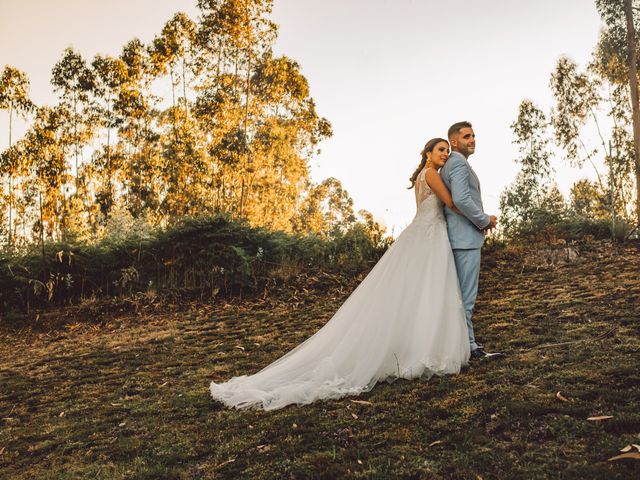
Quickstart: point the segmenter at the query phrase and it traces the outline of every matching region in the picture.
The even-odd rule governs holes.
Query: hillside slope
[[[626,479],[640,476],[639,459],[608,460],[629,444],[640,444],[640,245],[595,243],[568,248],[496,251],[485,254],[475,323],[478,336],[489,348],[505,351],[509,357],[499,361],[474,363],[457,376],[379,385],[364,396],[268,412],[227,410],[209,398],[208,382],[257,371],[305,339],[327,321],[359,280],[326,275],[293,279],[290,287],[258,299],[211,304],[157,305],[150,299],[95,304],[43,313],[36,322],[20,329],[0,325],[0,477],[9,479],[58,478],[118,479],[277,478],[592,479]],[[602,420],[587,420],[598,416],[612,416]]]

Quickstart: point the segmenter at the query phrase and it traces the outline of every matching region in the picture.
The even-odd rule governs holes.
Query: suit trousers
[[[472,351],[478,347],[476,342],[472,320],[473,311],[477,296],[479,279],[480,268],[481,248],[475,249],[452,249],[453,253],[458,277],[465,314],[470,346]]]

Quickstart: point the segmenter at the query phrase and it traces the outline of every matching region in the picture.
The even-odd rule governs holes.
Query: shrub
[[[146,229],[143,234],[135,230],[131,235],[106,235],[102,241],[94,245],[71,243],[54,243],[46,245],[44,252],[12,256],[0,256],[0,309],[5,310],[68,303],[91,297],[127,295],[137,292],[177,291],[187,295],[215,295],[218,291],[230,295],[243,291],[256,291],[285,270],[293,271],[321,269],[347,270],[351,271],[368,267],[368,261],[376,261],[386,248],[388,240],[375,242],[359,224],[330,241],[314,235],[295,235],[248,226],[247,222],[232,220],[223,214],[211,217],[185,218],[166,229]]]

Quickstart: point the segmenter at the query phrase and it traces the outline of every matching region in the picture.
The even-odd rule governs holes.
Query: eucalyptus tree
[[[195,40],[198,46],[197,54],[194,60],[198,66],[198,70],[203,76],[200,83],[201,88],[206,86],[215,87],[216,82],[225,69],[224,63],[227,57],[225,50],[227,47],[218,16],[216,14],[224,0],[198,0],[197,4],[202,14],[198,19],[197,28],[195,36]]]
[[[171,107],[159,113],[158,124],[161,128],[162,156],[163,160],[161,170],[165,187],[160,209],[164,215],[183,215],[198,204],[196,189],[199,182],[200,143],[197,126],[190,119],[189,96],[186,89],[191,86],[198,65],[194,60],[197,51],[196,34],[196,25],[185,13],[176,13],[164,26],[160,35],[155,38],[149,52],[154,75],[159,77],[168,74],[171,87]],[[182,98],[176,100],[175,88],[182,84]]]
[[[25,169],[25,158],[22,143],[20,141],[11,143],[13,144],[0,154],[0,172],[9,179],[9,189],[7,197],[8,208],[7,237],[7,249],[11,253],[19,242],[17,231],[19,225],[25,222],[24,215],[25,211],[24,206],[24,185],[27,180],[24,175]]]
[[[65,216],[62,189],[69,176],[64,150],[61,140],[64,136],[63,131],[68,120],[69,112],[62,106],[52,107],[44,106],[38,108],[33,122],[22,140],[24,154],[29,171],[24,173],[29,177],[33,193],[31,205],[37,213],[32,226],[33,232],[39,236],[44,248],[45,238],[56,239],[64,227],[64,220]]]
[[[261,59],[252,78],[254,105],[257,117],[262,119],[260,124],[256,126],[252,149],[254,170],[249,178],[248,191],[256,190],[256,195],[247,196],[247,208],[252,209],[254,203],[267,198],[271,199],[262,208],[272,209],[274,218],[290,223],[300,199],[308,184],[308,162],[315,153],[319,142],[332,134],[329,122],[317,114],[306,78],[302,75],[298,64],[287,57],[274,58],[269,54],[265,54]]]
[[[195,55],[196,41],[196,25],[186,14],[179,12],[174,15],[164,26],[160,35],[155,38],[149,51],[155,75],[160,76],[168,73],[171,86],[173,110],[177,108],[175,87],[181,83],[183,88],[183,107],[188,117],[188,108],[187,87],[191,80],[188,76],[190,71],[195,67],[193,59]],[[174,136],[177,128],[174,111]]]
[[[120,58],[125,63],[127,70],[127,81],[120,87],[114,107],[115,114],[120,120],[118,124],[118,134],[119,142],[116,153],[121,163],[119,178],[125,198],[125,202],[134,217],[142,216],[143,212],[156,211],[159,203],[161,177],[160,172],[160,137],[153,124],[157,116],[156,106],[161,99],[151,93],[150,86],[154,79],[153,68],[148,47],[135,37],[123,47]]]
[[[14,67],[7,65],[4,68],[0,77],[0,110],[7,110],[9,118],[8,129],[8,146],[10,150],[13,142],[12,135],[12,124],[14,114],[23,118],[35,108],[29,97],[29,93],[30,83],[26,74]],[[5,170],[2,176],[4,180],[5,173],[8,178],[8,239],[8,248],[11,249],[13,234],[13,217],[12,219],[14,200],[13,183],[15,176],[14,168],[17,167],[17,159],[15,154],[8,154],[4,164]]]
[[[633,140],[633,163],[635,168],[636,198],[635,206],[636,212],[636,222],[640,227],[640,110],[638,90],[638,46],[639,40],[636,26],[640,20],[640,0],[595,0],[596,6],[606,26],[601,35],[595,57],[599,73],[615,84],[628,86],[632,114]]]
[[[128,78],[128,71],[126,63],[122,59],[109,56],[96,55],[91,63],[95,80],[93,92],[97,102],[96,106],[98,123],[106,130],[106,144],[103,151],[99,151],[94,155],[95,163],[101,178],[99,190],[96,194],[97,201],[103,214],[107,215],[114,201],[113,180],[116,176],[118,164],[114,165],[112,161],[111,142],[111,131],[118,125],[119,120],[114,114],[114,109],[113,105],[120,91]]]
[[[587,179],[580,179],[573,184],[570,191],[570,207],[573,214],[586,219],[605,220],[609,218],[609,210],[607,193],[602,191],[598,184]]]
[[[260,116],[256,114],[252,104],[251,89],[252,75],[261,56],[269,53],[277,35],[277,26],[267,18],[273,5],[273,0],[199,0],[198,5],[202,12],[198,37],[204,52],[212,53],[217,56],[215,83],[209,82],[202,87],[209,90],[204,98],[216,97],[217,89],[224,88],[241,110],[232,122],[227,122],[227,129],[221,138],[234,140],[230,143],[239,148],[236,156],[238,161],[234,169],[235,174],[231,180],[232,185],[239,183],[240,192],[235,211],[241,216],[245,216],[245,206],[251,194],[251,177],[255,174],[256,168],[252,154],[251,144],[256,125],[260,124]]]
[[[310,184],[307,193],[304,198],[298,214],[292,221],[294,231],[302,233],[315,233],[327,237],[334,237],[346,231],[356,223],[356,217],[353,208],[353,201],[338,179],[330,177],[317,184]]]
[[[81,148],[91,135],[92,128],[87,119],[90,97],[92,91],[94,87],[94,80],[93,73],[82,56],[69,46],[64,52],[62,57],[55,65],[52,71],[52,83],[55,92],[59,94],[61,103],[67,107],[72,114],[71,119],[71,143],[74,148],[75,172],[75,183],[76,195],[80,195],[81,184],[80,169],[80,162]]]
[[[584,71],[579,71],[577,64],[566,56],[558,60],[556,68],[551,77],[550,86],[556,102],[551,118],[557,143],[563,148],[572,164],[580,166],[589,161],[596,173],[599,187],[607,192],[612,234],[616,231],[618,218],[620,213],[616,207],[620,202],[628,185],[629,166],[633,164],[633,153],[631,137],[627,128],[628,117],[625,113],[628,100],[624,90],[610,82],[599,74],[599,69],[592,65]],[[607,172],[601,172],[595,163],[596,159],[602,159]],[[595,131],[596,144],[589,143],[590,131]],[[613,126],[607,134],[604,127],[609,123]]]
[[[500,206],[502,222],[507,233],[519,225],[529,223],[538,211],[544,207],[544,201],[550,190],[551,184],[551,173],[549,141],[548,134],[549,122],[542,110],[529,100],[524,100],[520,103],[517,119],[510,125],[515,137],[513,141],[518,147],[520,155],[515,161],[520,165],[520,169],[513,183],[503,191],[500,197]]]
[[[37,188],[35,180],[32,174],[33,168],[32,160],[27,153],[27,143],[23,137],[13,145],[9,150],[14,152],[13,156],[14,160],[16,178],[20,180],[14,186],[14,190],[17,201],[15,210],[14,233],[14,245],[24,247],[28,245],[30,240],[29,232],[34,219]],[[20,229],[21,235],[17,234],[18,229]]]

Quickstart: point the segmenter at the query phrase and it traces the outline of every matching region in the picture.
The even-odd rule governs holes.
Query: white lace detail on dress
[[[416,180],[415,189],[415,193],[417,209],[415,220],[425,223],[438,222],[443,223],[446,221],[444,215],[442,201],[433,193],[426,180],[426,173],[429,168],[424,168],[419,174]]]
[[[419,207],[423,200],[427,198],[433,193],[428,184],[426,180],[426,173],[429,168],[423,168],[419,173],[416,179],[415,185],[415,189],[416,207]]]

